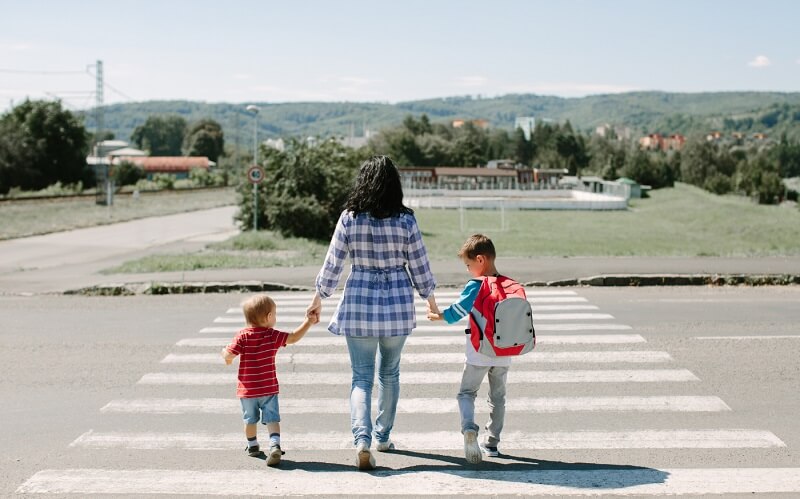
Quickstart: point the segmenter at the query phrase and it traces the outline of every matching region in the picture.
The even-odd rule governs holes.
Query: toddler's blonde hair
[[[269,313],[274,312],[276,308],[275,302],[268,296],[264,294],[260,294],[251,297],[242,302],[242,307],[247,324],[251,326],[255,326],[259,325],[265,320]]]

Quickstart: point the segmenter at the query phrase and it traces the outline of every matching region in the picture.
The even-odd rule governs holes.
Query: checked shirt
[[[338,284],[346,259],[350,257],[351,271],[346,281],[344,291],[328,328],[333,334],[349,336],[398,336],[409,335],[416,324],[414,300],[414,288],[424,300],[432,293],[435,287],[435,279],[431,272],[426,250],[415,217],[410,213],[382,219],[375,218],[365,212],[355,215],[351,212],[343,211],[338,221],[323,265],[316,279],[315,286],[321,297],[326,298],[332,294]]]

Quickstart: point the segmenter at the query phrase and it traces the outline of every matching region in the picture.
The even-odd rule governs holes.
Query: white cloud
[[[338,80],[343,83],[346,83],[351,85],[360,86],[368,85],[381,82],[382,80],[369,79],[360,77],[350,77],[346,76],[344,77],[339,77]]]
[[[766,56],[762,55],[758,55],[752,60],[747,63],[749,67],[754,67],[758,68],[767,67],[771,65],[771,60]]]
[[[30,50],[33,46],[31,44],[23,42],[13,42],[11,43],[0,43],[0,51],[5,52],[18,52]]]
[[[232,75],[232,78],[238,80],[246,80],[251,78],[251,75],[246,73],[236,73]]]
[[[488,82],[488,78],[481,76],[466,76],[462,77],[456,78],[456,84],[460,86],[467,87],[480,87],[485,86]]]

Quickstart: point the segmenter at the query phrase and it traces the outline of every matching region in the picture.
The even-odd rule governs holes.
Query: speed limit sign
[[[265,176],[262,168],[258,166],[254,165],[249,168],[247,172],[247,176],[250,183],[255,184],[259,184],[263,181]]]

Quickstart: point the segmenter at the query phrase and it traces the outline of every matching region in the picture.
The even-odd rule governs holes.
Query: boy
[[[270,435],[270,446],[266,465],[273,466],[279,465],[283,452],[280,446],[280,420],[278,399],[279,387],[276,375],[275,358],[279,348],[299,341],[312,325],[319,321],[318,317],[307,316],[302,324],[290,334],[273,329],[276,322],[276,304],[268,295],[260,294],[245,300],[242,304],[247,326],[239,332],[230,345],[223,348],[221,354],[227,365],[231,364],[234,357],[240,356],[237,391],[242,407],[248,454],[253,457],[261,456],[257,435],[257,424],[259,420],[266,425]]]
[[[466,461],[474,465],[482,461],[482,452],[491,457],[495,457],[499,454],[497,448],[504,422],[507,372],[511,363],[511,357],[490,357],[477,352],[467,336],[465,364],[458,398]],[[450,325],[468,315],[473,306],[484,276],[495,276],[499,275],[495,266],[496,251],[492,241],[483,234],[475,234],[468,238],[458,253],[473,278],[469,280],[457,301],[440,313],[434,307],[428,306],[428,319],[433,320],[446,320]],[[474,402],[482,381],[488,375],[489,384],[489,398],[490,416],[485,428],[488,433],[483,443],[479,446],[477,436],[479,428],[474,421]]]

